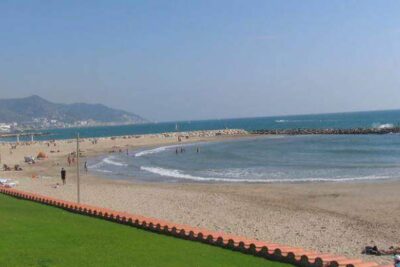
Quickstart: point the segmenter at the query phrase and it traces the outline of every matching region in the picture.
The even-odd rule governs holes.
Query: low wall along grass
[[[76,214],[60,209],[0,194],[0,266],[141,266],[232,266],[255,266],[288,267],[291,265],[268,261],[264,259],[204,244],[162,235],[99,219]]]
[[[16,199],[3,196],[0,200],[0,237],[6,236],[0,243],[0,266],[17,266],[21,263],[35,261],[36,266],[83,266],[93,265],[98,266],[289,266],[281,263],[287,263],[301,267],[386,267],[376,263],[329,254],[323,254],[297,247],[284,246],[280,244],[270,243],[197,228],[156,219],[58,199],[8,188],[0,187],[0,193],[15,197]],[[81,216],[72,213],[87,215]],[[39,205],[33,202],[47,205]]]

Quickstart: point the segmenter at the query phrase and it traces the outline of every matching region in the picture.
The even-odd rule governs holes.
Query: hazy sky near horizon
[[[78,102],[99,103],[134,112],[147,118],[158,121],[261,116],[385,109],[400,109],[400,1],[348,1],[281,1],[238,1],[230,0],[174,1],[12,1],[2,0],[0,6],[0,98],[22,97],[37,94],[52,101],[66,103]]]

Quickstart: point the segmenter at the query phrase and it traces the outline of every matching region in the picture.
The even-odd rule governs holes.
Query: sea
[[[208,183],[277,183],[300,182],[326,182],[377,181],[400,179],[400,134],[389,134],[387,135],[316,135],[294,136],[261,136],[225,141],[154,147],[133,151],[110,154],[89,159],[88,164],[89,170],[110,179],[123,179],[141,181],[177,183],[181,182]],[[75,138],[77,131],[83,138],[169,132],[220,129],[230,128],[250,130],[265,129],[330,128],[390,128],[400,125],[400,109],[391,111],[382,111],[266,117],[233,119],[154,123],[124,126],[66,129],[49,130],[50,135],[40,138],[55,139]]]

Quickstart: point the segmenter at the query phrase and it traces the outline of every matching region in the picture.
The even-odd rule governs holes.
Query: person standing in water
[[[199,148],[198,146],[196,152],[199,153]]]
[[[61,170],[61,177],[63,185],[67,184],[66,183],[66,171],[63,167]]]

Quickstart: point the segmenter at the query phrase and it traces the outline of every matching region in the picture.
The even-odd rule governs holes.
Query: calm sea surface
[[[89,160],[89,170],[111,178],[174,182],[184,181],[199,182],[285,182],[378,180],[396,179],[400,178],[400,134],[388,135],[359,135],[339,136],[333,135],[309,136],[266,137],[211,143],[201,143],[182,146],[161,147],[126,153],[107,155]],[[367,112],[255,118],[158,123],[124,126],[65,129],[50,130],[50,135],[38,138],[43,140],[50,139],[63,139],[74,138],[77,132],[83,137],[99,137],[168,132],[174,131],[177,124],[180,131],[206,130],[228,128],[239,128],[248,130],[265,129],[324,128],[387,127],[400,126],[400,111],[392,111]]]
[[[166,146],[119,154],[108,155],[90,160],[89,165],[90,170],[110,178],[173,182],[187,181],[196,182],[270,182],[349,181],[398,179],[400,175],[400,134],[390,135],[360,135],[338,136],[334,135],[271,137],[259,137],[248,139],[210,143],[200,143],[181,146]],[[383,111],[379,112],[371,112],[336,114],[239,119],[186,122],[178,122],[180,131],[193,130],[229,128],[241,128],[249,130],[262,129],[325,128],[388,127],[400,125],[400,111]],[[117,127],[101,127],[93,129],[78,129],[83,136],[97,136],[154,133],[174,131],[176,122]],[[61,138],[73,137],[75,129],[53,131],[54,137]]]
[[[234,119],[214,120],[154,123],[135,125],[105,127],[75,128],[48,130],[51,135],[39,137],[36,140],[61,139],[70,139],[76,137],[77,131],[82,138],[92,137],[116,136],[140,134],[170,132],[176,131],[177,124],[179,131],[209,130],[229,128],[236,128],[248,130],[267,129],[283,129],[306,128],[345,128],[366,127],[364,128],[395,125],[396,126],[400,125],[400,110],[394,111],[384,111],[366,112],[344,113],[330,114],[310,115],[284,116]]]
[[[342,181],[392,179],[399,177],[400,169],[400,135],[374,136],[325,136],[260,137],[249,139],[211,143],[201,143],[182,146],[169,146],[139,151],[109,155],[93,159],[89,163],[89,169],[112,178],[135,179],[146,181],[160,181],[177,182],[181,181],[220,182],[275,182]]]

